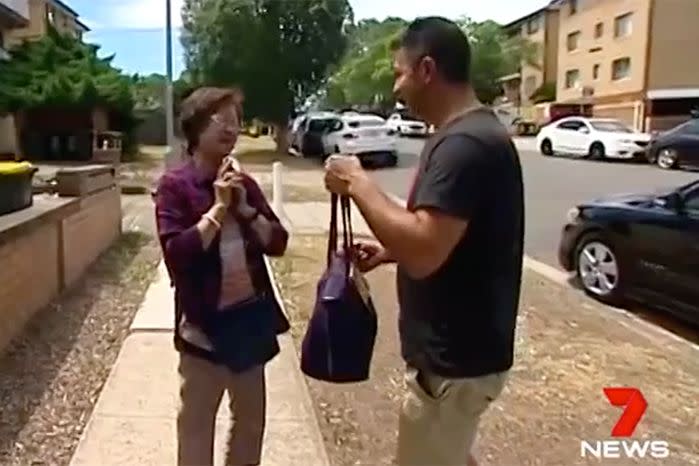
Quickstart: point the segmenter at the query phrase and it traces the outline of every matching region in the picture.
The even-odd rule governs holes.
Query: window
[[[604,29],[604,25],[602,22],[595,24],[595,28],[594,35],[595,39],[598,39],[602,37],[603,35]]]
[[[310,119],[308,126],[308,132],[315,133],[321,133],[327,130],[331,125],[334,119]]]
[[[586,127],[585,123],[580,120],[569,120],[562,122],[556,127],[559,129],[574,131],[578,131],[581,127]]]
[[[591,120],[590,123],[593,128],[599,131],[606,132],[629,133],[633,133],[634,131],[626,125],[619,120]]]
[[[541,17],[537,17],[530,19],[527,24],[527,33],[531,35],[536,33],[540,30]]]
[[[569,15],[573,15],[577,13],[578,8],[578,4],[577,0],[569,0]]]
[[[567,50],[569,51],[573,51],[577,49],[578,49],[580,36],[581,35],[580,31],[574,31],[576,32],[569,33],[567,37]]]
[[[565,78],[565,88],[568,89],[578,87],[580,78],[580,74],[578,69],[573,69],[575,70],[570,70],[566,71]]]
[[[600,65],[599,64],[595,64],[593,67],[593,78],[594,80],[598,80],[599,78]]]
[[[351,120],[347,121],[347,125],[351,128],[368,127],[375,127],[384,125],[384,121],[381,119],[367,119],[363,120]]]
[[[53,9],[53,8],[48,5],[46,7],[46,18],[50,24],[54,25],[55,23],[55,13]]]
[[[623,15],[616,17],[614,23],[614,34],[615,38],[618,38],[630,36],[632,32],[632,13],[628,13]]]
[[[623,58],[617,59],[612,62],[612,80],[619,80],[627,78],[630,76],[631,69],[631,65],[630,58],[627,57]]]

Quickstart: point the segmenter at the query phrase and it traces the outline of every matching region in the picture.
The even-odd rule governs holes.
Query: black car
[[[664,169],[680,168],[691,169],[699,169],[699,118],[694,118],[654,137],[648,146],[646,154],[649,162],[655,164]]]
[[[688,321],[699,325],[699,180],[691,184],[667,192],[618,196],[581,204],[569,212],[568,221],[563,230],[559,250],[559,262],[565,270],[575,272],[585,292],[606,303],[619,304],[628,299],[638,300],[665,309]]]

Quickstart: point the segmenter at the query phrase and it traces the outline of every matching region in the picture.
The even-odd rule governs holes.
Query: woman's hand
[[[236,172],[236,177],[233,183],[232,192],[232,196],[233,200],[231,206],[233,207],[235,215],[240,219],[247,221],[249,220],[257,214],[257,210],[249,204],[247,190],[243,181],[243,176]]]
[[[227,209],[228,207],[237,203],[237,198],[238,189],[235,190],[235,196],[233,189],[240,175],[232,169],[231,160],[227,157],[226,157],[219,168],[216,179],[213,184],[215,201],[215,205],[219,205]]]

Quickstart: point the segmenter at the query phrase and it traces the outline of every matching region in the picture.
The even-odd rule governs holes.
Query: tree
[[[330,77],[327,82],[326,105],[336,108],[341,108],[347,106],[375,106],[385,110],[393,105],[394,99],[392,91],[393,83],[393,70],[391,44],[408,23],[400,18],[388,18],[381,22],[372,19],[360,21],[357,25],[351,28],[350,45],[340,65]]]
[[[236,85],[241,87],[245,94],[245,115],[278,124],[278,150],[285,151],[286,125],[290,112],[308,96],[314,93],[322,83],[329,67],[340,59],[347,43],[345,27],[352,17],[352,11],[347,0],[239,0],[235,1],[213,0],[185,0],[183,8],[183,44],[187,69],[195,83],[227,86]]]
[[[547,102],[552,102],[556,100],[556,89],[557,87],[556,82],[545,82],[538,88],[529,97],[535,104]]]
[[[390,44],[408,24],[401,19],[389,18],[384,21],[366,20],[353,27],[349,48],[341,63],[327,81],[325,98],[327,105],[337,108],[348,105],[364,105],[379,104],[385,108],[393,104],[392,88],[393,82],[392,57]],[[467,18],[462,18],[457,22],[469,38],[472,48],[472,81],[479,99],[489,104],[501,93],[499,78],[516,71],[523,61],[536,65],[538,51],[537,47],[521,38],[508,38],[499,25],[493,21],[475,22]]]
[[[123,74],[117,69],[111,66],[113,56],[98,58],[99,46],[85,43],[69,35],[63,35],[51,27],[46,35],[37,41],[26,41],[10,51],[10,60],[0,61],[0,111],[16,114],[16,130],[19,137],[21,130],[22,114],[31,110],[49,108],[75,108],[89,110],[101,105],[110,111],[119,125],[118,129],[126,133],[125,147],[129,147],[131,141],[127,138],[135,127],[134,106],[130,77]]]
[[[474,88],[480,100],[490,105],[502,92],[499,79],[518,70],[524,61],[531,66],[538,67],[538,57],[540,52],[538,46],[520,37],[508,37],[500,25],[493,21],[474,22],[468,18],[462,18],[458,22],[468,37],[472,48],[472,73],[471,77]]]

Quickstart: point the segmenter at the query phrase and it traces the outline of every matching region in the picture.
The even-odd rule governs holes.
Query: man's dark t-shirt
[[[433,274],[423,279],[413,279],[399,268],[397,276],[400,311],[399,324],[403,357],[413,367],[446,377],[473,377],[508,370],[513,364],[514,336],[521,284],[524,220],[523,185],[519,157],[506,130],[490,110],[483,108],[474,110],[451,122],[428,141],[423,149],[413,191],[408,202],[408,208],[413,211],[422,208],[435,209],[468,222],[466,232],[445,263]]]

